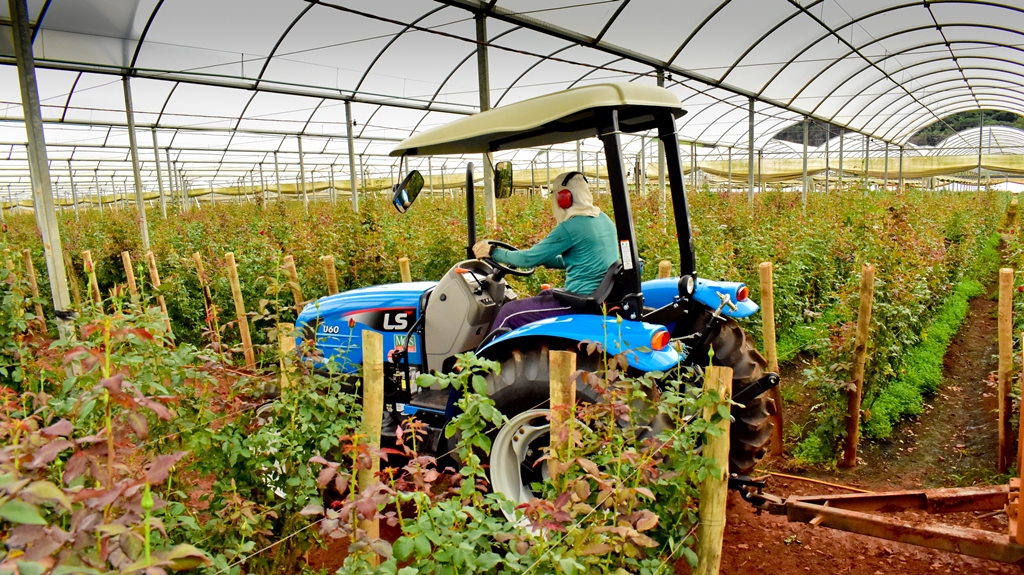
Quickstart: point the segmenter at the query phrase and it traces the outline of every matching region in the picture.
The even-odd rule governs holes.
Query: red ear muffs
[[[559,208],[563,209],[567,209],[571,207],[573,203],[573,196],[571,191],[564,188],[556,193],[556,201]]]
[[[566,188],[567,185],[570,180],[577,175],[583,176],[586,182],[586,179],[581,172],[570,172],[563,178],[562,185],[563,189],[557,192],[556,197],[556,204],[562,209],[569,209],[573,204],[573,196],[571,191]]]

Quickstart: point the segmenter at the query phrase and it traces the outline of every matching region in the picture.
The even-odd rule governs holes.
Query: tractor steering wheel
[[[502,272],[502,275],[506,274],[523,277],[535,273],[536,267],[520,269],[510,264],[505,264],[497,261],[491,257],[482,258],[482,260],[493,267]],[[487,243],[510,251],[518,251],[518,248],[504,242],[493,240],[486,240]]]

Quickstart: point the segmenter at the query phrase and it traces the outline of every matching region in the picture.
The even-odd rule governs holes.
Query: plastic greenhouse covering
[[[919,130],[957,112],[982,109],[1024,113],[1022,93],[1024,7],[1010,3],[951,0],[906,1],[862,0],[607,0],[587,1],[509,0],[27,0],[51,176],[59,203],[70,202],[72,179],[81,201],[128,196],[134,185],[122,76],[129,76],[145,195],[154,198],[160,182],[171,191],[187,187],[192,197],[250,194],[259,188],[325,196],[349,192],[353,178],[364,192],[390,187],[397,161],[387,155],[395,143],[415,132],[481,110],[481,70],[477,56],[478,39],[487,45],[486,97],[492,107],[583,84],[612,81],[662,83],[677,95],[689,113],[679,121],[679,140],[688,171],[695,165],[704,181],[746,181],[752,144],[758,182],[799,182],[803,169],[803,145],[772,139],[782,129],[808,118],[834,127],[829,143],[808,149],[808,173],[835,177],[840,165],[847,177],[916,178],[972,173],[1024,175],[1022,134],[1008,129],[967,130],[932,148],[916,149],[907,142]],[[0,199],[31,205],[25,130],[7,3],[2,3],[0,50],[0,157]],[[545,149],[527,149],[495,155],[514,162],[518,185],[537,185],[565,166],[602,174],[595,140]],[[480,157],[414,158],[433,188],[458,186],[466,161],[482,162]],[[634,174],[647,164],[647,178],[657,178],[657,146],[643,134],[625,141]],[[350,169],[346,102],[352,110],[354,179]]]

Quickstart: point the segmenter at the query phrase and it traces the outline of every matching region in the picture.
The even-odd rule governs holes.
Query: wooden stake
[[[407,283],[411,282],[410,261],[408,257],[400,257],[399,261],[401,280],[403,283]]]
[[[659,264],[658,278],[668,278],[672,277],[672,263],[667,260],[662,260]]]
[[[232,252],[227,252],[225,256],[227,267],[235,308],[238,325],[243,347],[243,352],[247,368],[252,369],[256,368],[254,352],[250,336],[249,328],[242,295],[234,256]]]
[[[288,357],[296,350],[296,339],[293,334],[295,327],[293,323],[280,323],[277,328],[277,332],[280,352],[280,386],[282,390],[290,387],[290,378],[294,373],[295,370],[292,359]]]
[[[729,418],[721,418],[716,426],[724,432],[720,436],[705,435],[702,456],[713,458],[719,467],[719,473],[710,473],[704,482],[700,484],[699,519],[697,534],[697,552],[698,564],[693,575],[718,575],[722,556],[722,548],[726,518],[726,504],[728,493],[729,446],[730,422]],[[731,398],[733,371],[730,367],[711,366],[706,372],[705,392],[717,391],[724,402]],[[717,412],[717,406],[706,406],[703,411],[703,418],[709,423]]]
[[[339,292],[334,260],[333,256],[327,255],[321,257],[321,261],[324,267],[328,290],[328,295],[333,295]]]
[[[290,255],[285,255],[283,262],[283,268],[287,273],[289,281],[289,287],[292,293],[297,314],[302,311],[304,301],[301,290],[293,257]]]
[[[361,433],[366,437],[372,451],[379,450],[382,422],[384,386],[383,342],[383,336],[378,332],[368,329],[362,329],[363,362],[363,414]],[[357,477],[357,483],[360,492],[375,483],[380,467],[379,456],[373,455],[371,469],[359,469]],[[361,526],[371,540],[379,537],[379,521],[375,518],[361,521]],[[373,557],[373,563],[377,564],[377,557]]]
[[[871,265],[863,265],[862,270],[862,275],[860,287],[860,300],[853,365],[853,380],[848,396],[847,437],[845,441],[843,466],[852,468],[856,465],[859,434],[860,411],[870,323],[871,318],[875,268]]]
[[[121,256],[130,295],[135,297],[138,293],[137,286],[135,278],[132,260],[129,251],[122,251]]]
[[[1017,461],[1018,475],[1021,479],[1020,485],[1024,485],[1024,456],[1024,409],[1020,409],[1020,416],[1018,446],[1018,457]],[[1017,528],[1015,536],[1016,542],[1020,545],[1024,545],[1024,530],[1020,525],[1019,508],[1020,500],[1018,496],[1018,518],[1016,524]],[[1022,350],[1022,361],[1024,361],[1024,335],[1023,333],[1021,338]],[[1021,377],[1024,378],[1024,372]]]
[[[768,363],[768,371],[779,373],[776,342],[776,335],[774,315],[773,276],[773,266],[771,262],[764,262],[759,265],[761,293],[761,303],[764,347]],[[781,384],[769,390],[769,397],[775,402],[775,410],[772,416],[774,427],[771,439],[771,451],[773,455],[781,456],[784,450],[783,443],[783,433],[784,429],[782,396],[781,395]]]
[[[192,256],[197,269],[197,273],[204,298],[204,306],[206,314],[206,323],[211,333],[211,338],[218,352],[220,352],[219,322],[217,317],[216,308],[212,299],[212,295],[205,272],[204,265],[200,253],[196,252]]]
[[[161,285],[154,254],[150,250],[145,256],[147,261],[152,285],[155,291]],[[173,338],[173,334],[170,321],[168,315],[165,299],[163,295],[157,295],[156,298],[158,304],[164,317],[164,321],[168,338]]]
[[[100,305],[102,301],[101,293],[99,289],[92,258],[90,250],[84,250],[82,254],[84,266],[84,270],[87,275],[89,283],[89,288],[94,305]]]
[[[569,351],[549,351],[550,426],[550,447],[552,458],[549,462],[549,472],[555,486],[560,488],[560,476],[571,456],[572,436],[572,424],[575,419],[576,387],[571,375],[576,371],[576,353]]]
[[[23,254],[25,270],[30,286],[32,297],[36,299],[40,298],[37,280],[31,255],[31,249],[24,249]],[[35,309],[35,313],[38,322],[41,327],[42,333],[47,333],[47,327],[42,305],[37,301],[34,305]]]
[[[1012,462],[1013,457],[1011,415],[1012,411],[1011,394],[1012,347],[1013,343],[1012,328],[1012,296],[1014,271],[1009,268],[1001,268],[999,276],[998,332],[999,344],[998,383],[998,436],[999,446],[998,469],[999,473],[1007,472]]]
[[[68,252],[64,252],[63,256],[65,263],[65,269],[68,270],[68,277],[74,303],[77,309],[82,309],[82,300],[77,275],[74,271],[75,269],[72,263],[71,258]]]

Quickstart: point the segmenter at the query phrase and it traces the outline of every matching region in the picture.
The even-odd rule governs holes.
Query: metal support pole
[[[751,207],[753,205],[754,189],[754,102],[753,98],[749,98],[748,107],[748,202]]]
[[[359,202],[357,188],[357,178],[355,161],[354,144],[353,123],[351,111],[351,100],[345,100],[345,109],[347,129],[347,138],[350,179],[351,201],[353,211],[358,212],[359,208]]]
[[[122,77],[124,92],[130,149],[133,171],[135,190],[135,199],[140,221],[142,245],[143,251],[150,251],[150,246],[148,228],[141,176],[138,155],[137,136],[135,130],[134,114],[129,77]]]
[[[330,189],[329,199],[332,204],[335,203],[336,199],[335,176],[334,173],[334,165],[333,160],[329,167]],[[261,173],[261,179],[262,177],[262,171]]]
[[[696,190],[697,186],[697,142],[690,142],[690,189]]]
[[[867,188],[867,183],[869,175],[869,138],[866,136],[864,136],[864,170],[865,192]]]
[[[155,128],[151,128],[153,143],[153,149],[156,167],[159,195],[159,200],[162,217],[165,219],[167,218],[166,201],[160,161],[158,144],[156,130]]]
[[[646,195],[647,180],[646,175],[646,164],[647,164],[645,155],[646,151],[646,139],[641,135],[640,140],[641,145],[640,147],[639,160],[635,175],[636,189],[636,193],[641,196]]]
[[[732,174],[732,147],[728,147],[728,191],[731,192],[732,188],[733,181]]]
[[[277,195],[278,203],[282,200],[281,182],[278,158],[278,152],[274,150],[273,155],[274,159],[275,177],[275,184]]]
[[[171,167],[169,148],[165,148],[165,159],[168,175],[168,189],[167,193],[170,197],[171,201],[173,201],[175,197],[175,176]],[[164,212],[164,217],[166,217],[166,201],[162,205],[162,209]]]
[[[263,170],[263,165],[261,162],[259,165],[259,171],[261,187],[260,194],[260,201],[261,207],[265,207],[266,203],[266,183]],[[332,186],[333,184],[333,176],[332,178]]]
[[[433,182],[432,169],[432,164],[431,159],[428,155],[427,159],[428,167],[428,188],[429,196],[432,197],[434,196]]]
[[[94,171],[94,183],[96,190],[97,202],[99,213],[103,214],[102,213],[102,208],[103,204],[102,199],[102,194],[99,183],[98,174],[98,167]]]
[[[830,124],[826,124],[825,156],[825,181],[824,188],[825,194],[829,194],[830,152]]]
[[[301,135],[297,136],[298,144],[299,166],[299,173],[304,209],[308,210],[308,200],[304,162],[302,139]]]
[[[480,111],[485,111],[490,109],[489,63],[487,50],[488,40],[486,25],[486,16],[482,11],[474,15],[476,24],[477,58],[477,68],[479,88]],[[486,221],[493,227],[497,226],[496,204],[493,186],[493,163],[491,154],[485,152],[483,160],[484,184],[484,201]]]
[[[55,210],[36,79],[30,27],[26,0],[8,0],[14,47],[21,93],[24,120],[27,133],[33,200],[37,223],[42,239],[54,307],[58,311],[67,310],[71,303],[63,257],[63,250]],[[61,337],[69,336],[70,328],[64,321],[58,320],[58,326]]]
[[[844,149],[844,132],[846,131],[841,129],[839,139],[839,156],[838,179],[838,187],[840,192],[842,191],[843,181],[843,165],[844,157],[843,159]]]
[[[77,195],[77,191],[75,185],[72,165],[72,161],[70,159],[66,162],[68,163],[69,177],[72,197],[73,205],[76,221],[79,220],[79,208]]]
[[[576,142],[576,171],[583,172],[583,164],[581,150],[581,143],[578,139]]]
[[[981,109],[979,116],[979,133],[978,156],[978,177],[977,182],[978,190],[981,191],[982,185],[982,146],[984,131],[984,111]]]
[[[803,158],[802,181],[802,207],[806,209],[806,205],[808,193],[808,151],[809,129],[810,122],[809,118],[805,117],[803,127],[803,150],[802,154]]]
[[[884,187],[886,191],[888,191],[889,175],[889,144],[888,140],[885,144],[884,169]]]
[[[759,192],[764,192],[764,185],[762,176],[763,156],[763,150],[758,150],[758,160],[757,183]]]
[[[899,170],[898,191],[902,192],[904,187],[904,173],[903,169],[904,163],[904,146],[900,146],[899,151]]]
[[[549,193],[551,192],[550,186],[551,178],[550,152],[550,148],[545,152],[546,156],[546,182],[545,186]]]
[[[659,192],[662,205],[666,203],[667,196],[666,187],[666,164],[664,144],[659,137],[658,144],[658,161],[659,169],[658,174]],[[663,69],[657,70],[657,85],[664,88],[665,78],[665,74]]]

